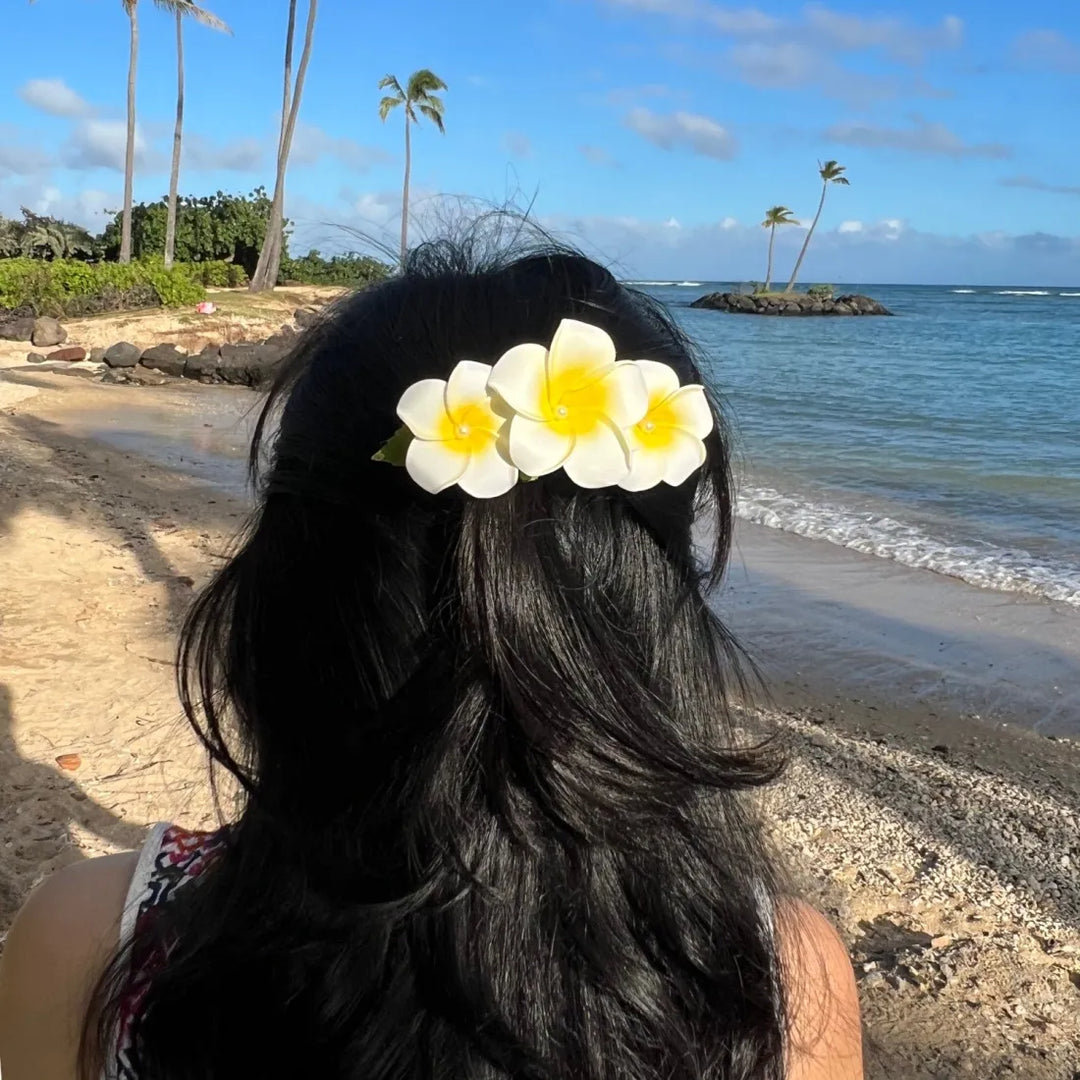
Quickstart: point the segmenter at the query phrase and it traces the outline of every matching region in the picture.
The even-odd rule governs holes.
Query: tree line
[[[129,54],[127,84],[127,122],[124,176],[124,198],[117,231],[111,224],[96,250],[89,235],[75,236],[76,226],[23,212],[24,222],[0,220],[0,257],[4,252],[5,227],[8,248],[19,248],[18,253],[41,257],[63,257],[100,251],[124,264],[146,248],[136,240],[136,208],[133,201],[136,119],[136,98],[139,45],[139,0],[121,0],[129,25]],[[286,174],[312,51],[318,12],[318,0],[309,0],[304,36],[294,78],[293,67],[297,29],[297,0],[289,0],[285,43],[283,93],[273,194],[267,200],[264,193],[252,198],[259,212],[266,215],[254,266],[248,271],[253,292],[273,287],[280,275],[282,261],[286,256],[286,223],[284,212]],[[227,24],[195,0],[153,0],[154,5],[175,19],[177,74],[176,112],[169,192],[164,204],[162,251],[166,269],[184,255],[185,218],[189,229],[194,227],[200,200],[181,200],[178,193],[183,138],[185,97],[184,25],[186,19],[220,32],[233,33]],[[403,263],[407,252],[408,207],[411,160],[411,128],[424,116],[444,133],[444,104],[438,93],[447,89],[445,82],[428,69],[420,69],[403,84],[390,74],[378,83],[379,89],[393,91],[380,101],[379,114],[384,122],[392,111],[401,105],[405,123],[405,156],[400,257]],[[157,204],[140,204],[143,219],[158,222]],[[227,198],[218,192],[217,203]],[[38,235],[40,242],[26,240]],[[28,241],[31,250],[22,251]]]

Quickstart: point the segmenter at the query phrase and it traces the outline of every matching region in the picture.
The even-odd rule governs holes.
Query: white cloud
[[[856,220],[849,220],[841,223],[838,227],[838,232],[842,234],[858,233],[863,231],[863,222]]]
[[[1013,149],[1000,143],[967,143],[943,124],[915,117],[913,127],[905,129],[880,126],[862,122],[844,122],[833,125],[824,132],[824,137],[834,142],[856,147],[894,149],[916,154],[960,158],[979,157],[993,159],[1004,159],[1013,156]]]
[[[706,116],[679,111],[669,114],[657,114],[643,107],[632,109],[626,116],[626,125],[650,142],[666,150],[684,147],[697,154],[721,160],[730,160],[736,156],[738,149],[737,142],[724,126]]]
[[[260,171],[269,155],[260,140],[249,137],[220,142],[193,132],[184,136],[183,149],[183,164],[185,168],[197,171],[213,171],[217,170],[247,172]]]
[[[664,223],[666,228],[671,229],[681,229],[681,225],[679,221],[676,217],[672,216]]]
[[[1048,182],[1028,175],[1019,175],[1003,178],[999,182],[1001,186],[1033,190],[1056,194],[1080,196],[1080,184],[1060,184]]]
[[[63,152],[63,163],[67,168],[78,169],[102,168],[118,171],[124,171],[126,151],[127,126],[124,120],[90,119],[77,124],[71,133]],[[135,133],[135,164],[137,168],[150,169],[162,168],[164,161],[149,145],[141,127],[137,126]]]
[[[347,137],[334,136],[314,125],[300,123],[295,130],[290,163],[301,167],[315,165],[326,158],[331,158],[358,172],[365,172],[375,165],[390,161],[390,156],[381,148],[365,146]]]
[[[591,145],[582,145],[578,147],[579,151],[584,158],[592,164],[599,166],[612,167],[619,165],[610,152],[603,148]]]
[[[48,170],[52,163],[50,156],[38,147],[24,143],[25,134],[14,126],[0,123],[0,178],[15,176],[23,177],[37,175]]]
[[[727,215],[720,223],[720,228],[727,230],[737,228],[739,224],[736,218]]]
[[[94,108],[60,78],[40,78],[30,80],[20,87],[18,93],[22,100],[34,108],[54,116],[71,117],[86,117],[92,115]]]
[[[521,132],[506,132],[501,141],[502,148],[505,152],[516,158],[528,158],[533,156],[533,146],[531,140]]]
[[[1035,29],[1020,34],[1013,43],[1012,50],[1013,59],[1022,65],[1069,74],[1080,72],[1080,45],[1055,30],[1043,29]]]

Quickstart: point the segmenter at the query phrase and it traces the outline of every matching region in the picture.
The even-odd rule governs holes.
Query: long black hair
[[[493,362],[512,345],[549,341],[563,317],[604,327],[624,357],[663,360],[686,382],[701,380],[691,348],[661,307],[583,256],[551,246],[513,254],[447,241],[416,249],[402,275],[341,301],[285,361],[267,400],[251,451],[260,503],[236,553],[196,602],[183,629],[178,673],[183,706],[214,761],[236,777],[245,798],[216,864],[182,891],[115,957],[98,986],[86,1018],[81,1061],[91,1080],[115,1034],[131,956],[168,955],[154,973],[133,1030],[139,1080],[298,1080],[766,1080],[783,1076],[785,1011],[774,917],[779,879],[744,791],[776,775],[775,754],[736,735],[727,704],[740,672],[735,646],[702,597],[726,563],[733,515],[728,451],[718,409],[705,467],[678,488],[584,491],[557,473],[484,501],[453,490],[428,496],[402,470],[371,459],[398,426],[394,405],[413,381],[446,375],[460,358]],[[694,548],[690,526],[705,516],[710,550]]]

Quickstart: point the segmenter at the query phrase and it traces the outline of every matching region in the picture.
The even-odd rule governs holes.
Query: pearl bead
[[[561,405],[556,408],[556,414],[561,418],[565,418],[568,414],[568,410],[565,405]]]
[[[643,429],[648,432],[654,431],[655,426],[655,422],[650,420],[646,420],[642,425]]]
[[[457,427],[457,434],[459,438],[464,438],[468,436],[470,432],[470,428],[466,425],[461,425]]]

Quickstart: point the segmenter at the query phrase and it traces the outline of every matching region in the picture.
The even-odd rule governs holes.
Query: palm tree
[[[822,193],[817,211],[806,237],[789,281],[784,292],[792,291],[801,265],[822,212],[829,184],[834,183],[847,186],[850,182],[843,174],[846,168],[840,165],[834,160],[829,160],[823,164],[819,162],[819,175],[822,180]]]
[[[771,281],[773,258],[773,249],[775,234],[775,228],[779,225],[793,225],[798,223],[792,216],[792,211],[784,206],[778,205],[767,209],[765,220],[761,223],[762,227],[770,229],[770,236],[768,250],[767,272],[764,285],[764,291],[769,292]]]
[[[158,6],[175,13],[177,50],[177,104],[166,230],[164,261],[167,268],[173,265],[175,245],[178,187],[182,141],[184,106],[184,67],[183,18],[189,17],[206,26],[219,31],[231,33],[230,29],[223,21],[190,0],[155,0]]]
[[[405,166],[402,205],[400,264],[405,265],[407,246],[410,173],[411,169],[411,125],[418,122],[416,110],[426,117],[444,134],[444,103],[436,94],[447,89],[447,85],[429,69],[421,69],[411,75],[404,90],[395,76],[387,75],[378,84],[379,89],[392,89],[394,94],[382,97],[379,107],[380,118],[385,122],[391,111],[399,105],[404,105],[405,123]]]
[[[292,62],[296,17],[297,0],[290,0],[286,44],[282,119],[279,140],[275,186],[270,215],[257,266],[248,288],[254,292],[272,289],[277,281],[283,249],[284,216],[283,212],[286,171],[312,48],[319,0],[309,0],[309,6],[304,45],[295,84],[292,81]]]

